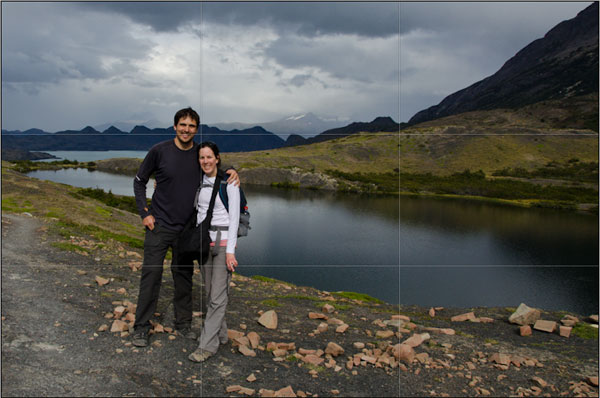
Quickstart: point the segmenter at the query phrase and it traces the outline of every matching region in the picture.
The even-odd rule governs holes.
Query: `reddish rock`
[[[304,355],[311,354],[315,354],[316,350],[312,349],[311,350],[302,348],[299,348],[298,353]]]
[[[317,327],[317,331],[320,333],[326,332],[328,329],[328,324],[324,322],[321,322]]]
[[[535,323],[541,316],[541,312],[537,309],[528,307],[525,303],[521,303],[515,312],[509,316],[509,322],[521,325],[530,325]]]
[[[568,338],[570,337],[570,332],[571,334],[572,327],[564,326],[559,326],[559,332],[560,336]]]
[[[227,393],[236,392],[242,389],[243,388],[239,385],[231,385],[226,387],[226,391]]]
[[[337,344],[333,342],[329,342],[326,347],[325,352],[326,354],[330,354],[335,357],[345,352],[343,348]]]
[[[111,332],[118,332],[127,331],[129,328],[128,324],[126,322],[119,320],[114,320],[111,326]]]
[[[376,332],[376,337],[379,338],[385,339],[394,336],[394,332],[389,330],[381,330]]]
[[[393,352],[394,356],[397,360],[402,361],[408,364],[412,363],[415,357],[415,352],[413,348],[407,345],[403,344],[397,344],[394,348]]]
[[[480,322],[485,323],[493,323],[494,321],[494,319],[493,318],[485,317],[479,317]]]
[[[398,314],[391,316],[391,319],[398,319],[403,320],[407,322],[410,322],[410,318],[406,316]]]
[[[104,324],[100,326],[97,330],[99,332],[103,332],[107,330],[108,330],[108,325]]]
[[[244,333],[242,332],[231,329],[228,329],[227,334],[229,339],[234,340],[235,338],[244,336]]]
[[[350,326],[346,324],[342,324],[336,328],[336,333],[344,333],[349,327]],[[393,335],[393,332],[392,333]]]
[[[249,332],[247,336],[248,339],[251,347],[254,349],[257,348],[260,340],[260,336],[255,332]]]
[[[304,362],[313,364],[313,365],[317,366],[324,362],[324,359],[317,356],[313,354],[307,354],[309,355],[305,355],[302,359]]]
[[[547,386],[547,382],[541,378],[539,377],[535,376],[530,379],[535,382],[542,388],[546,387]]]
[[[405,340],[402,344],[405,344],[413,348],[418,346],[424,342],[430,339],[430,335],[428,333],[425,333],[421,334],[415,334],[409,338]]]
[[[597,314],[593,315],[591,315],[589,316],[589,320],[593,322],[594,323],[598,324],[599,322],[599,315]]]
[[[253,372],[252,374],[247,377],[246,380],[249,382],[253,382],[257,380],[257,379]]]
[[[237,337],[234,339],[233,340],[234,343],[232,344],[235,346],[239,345],[240,346],[250,346],[250,342],[247,336],[242,336],[241,337]]]
[[[274,310],[270,310],[263,313],[258,320],[259,323],[265,327],[269,329],[276,329],[277,327],[278,321],[277,314]]]
[[[325,313],[332,313],[336,310],[335,309],[332,305],[328,304],[325,304],[322,308],[322,312]]]
[[[460,322],[469,320],[474,319],[476,318],[473,312],[468,312],[470,313],[466,313],[454,316],[451,319],[452,322]]]
[[[287,350],[283,349],[276,349],[272,351],[272,354],[276,357],[282,357],[288,354]]]
[[[245,356],[254,357],[256,356],[256,352],[253,350],[244,345],[240,345],[237,350]]]
[[[291,386],[288,386],[279,390],[275,391],[274,397],[296,397],[296,395],[293,390]]]
[[[501,365],[509,365],[510,363],[510,355],[501,353],[493,353],[489,358],[489,362],[494,362]]]
[[[343,325],[345,322],[339,319],[335,318],[329,318],[328,320],[327,318],[327,323],[330,324],[339,325]]]
[[[585,380],[591,385],[597,387],[599,386],[599,381],[597,376],[592,376],[590,377],[589,377]]]
[[[328,319],[328,318],[325,314],[312,312],[309,312],[308,317],[311,319]]]
[[[533,327],[534,329],[550,333],[553,333],[556,328],[557,324],[557,323],[553,321],[543,320],[537,320],[534,325]]]
[[[96,275],[95,280],[99,286],[102,286],[108,284],[110,282],[109,279],[104,278]]]
[[[354,348],[359,349],[361,349],[365,347],[365,344],[361,342],[354,342],[353,344]]]
[[[528,336],[532,334],[532,330],[530,326],[528,325],[523,325],[525,326],[520,326],[519,330],[520,332],[520,336]]]

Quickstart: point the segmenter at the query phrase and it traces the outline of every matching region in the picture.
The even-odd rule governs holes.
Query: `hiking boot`
[[[176,330],[177,334],[189,339],[196,340],[198,339],[198,336],[196,332],[194,331],[189,327],[183,327],[185,328],[177,329]]]
[[[192,353],[188,356],[188,359],[194,362],[203,362],[207,360],[209,358],[214,355],[214,354],[208,351],[198,348]]]
[[[139,331],[135,332],[132,338],[132,344],[135,346],[140,347],[144,347],[148,346],[149,342],[149,336],[148,331],[142,330],[143,331]]]

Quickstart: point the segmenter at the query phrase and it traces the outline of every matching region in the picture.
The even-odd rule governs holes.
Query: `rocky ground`
[[[129,332],[137,296],[141,251],[125,248],[114,242],[101,242],[93,235],[71,236],[70,241],[55,232],[52,220],[29,215],[2,213],[2,396],[9,396],[321,396],[401,396],[399,363],[394,356],[394,346],[398,344],[400,320],[397,307],[349,298],[267,279],[261,280],[236,275],[227,314],[231,340],[204,364],[193,363],[186,358],[198,343],[173,333],[172,280],[167,266],[165,274],[150,347],[138,348],[131,346]],[[202,301],[200,275],[196,275],[194,292],[195,308],[194,327],[200,330],[202,323]],[[271,329],[264,326],[258,320],[266,324],[273,311],[277,317],[277,326]],[[116,249],[110,258],[118,260],[105,263],[106,244]]]
[[[147,349],[131,346],[129,333],[137,297],[142,251],[92,235],[66,236],[54,227],[54,219],[2,212],[2,396],[14,396],[362,396],[598,396],[598,323],[586,314],[540,311],[540,319],[571,325],[568,337],[533,329],[530,333],[507,320],[516,308],[427,308],[381,304],[360,296],[345,296],[264,278],[234,277],[227,314],[230,341],[204,364],[192,363],[186,358],[197,345],[173,332],[172,281],[166,266],[151,344]],[[201,330],[203,305],[201,277],[196,274],[194,292],[195,313],[193,327]]]

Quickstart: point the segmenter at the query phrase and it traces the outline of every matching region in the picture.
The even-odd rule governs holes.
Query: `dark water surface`
[[[244,185],[249,204],[252,229],[248,236],[239,239],[237,253],[240,263],[239,272],[247,276],[257,274],[330,291],[358,291],[392,303],[453,307],[496,306],[516,306],[522,302],[545,309],[565,309],[585,314],[598,313],[598,217],[574,212],[516,208],[468,201],[364,196],[302,190],[290,190]],[[132,178],[80,169],[30,173],[35,177],[81,186],[99,187],[117,194],[132,195]]]
[[[587,314],[598,313],[598,216],[571,212],[542,209],[528,209],[466,201],[401,197],[400,202],[400,225],[401,303],[431,306],[471,307],[476,306],[517,306],[520,302],[550,310],[569,310]]]

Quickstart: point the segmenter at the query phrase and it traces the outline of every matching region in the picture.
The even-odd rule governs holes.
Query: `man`
[[[175,328],[179,334],[195,340],[198,335],[191,329],[192,311],[193,257],[177,254],[177,241],[186,222],[193,214],[193,204],[196,192],[202,177],[198,159],[198,144],[193,141],[200,122],[198,114],[189,107],[176,112],[174,119],[175,138],[154,145],[149,151],[139,169],[133,184],[137,207],[145,228],[144,255],[132,344],[139,347],[147,346],[149,342],[150,320],[156,310],[162,277],[163,261],[170,246],[173,256],[171,267],[175,290],[174,296]],[[154,172],[156,185],[149,210],[146,201],[146,184]],[[239,179],[235,170],[227,170],[230,175],[228,181],[239,183]]]

